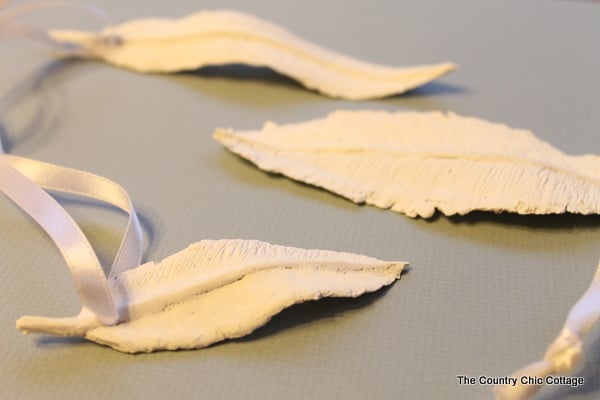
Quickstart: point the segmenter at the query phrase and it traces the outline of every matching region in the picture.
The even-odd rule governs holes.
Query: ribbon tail
[[[562,330],[558,337],[551,343],[546,352],[543,360],[515,372],[512,376],[519,382],[521,377],[538,377],[545,378],[550,375],[557,374],[567,374],[573,371],[575,367],[582,360],[582,338],[600,318],[600,262],[590,286],[569,312]],[[541,385],[535,384],[518,385],[514,386],[496,386],[493,390],[497,400],[528,400],[540,389]]]

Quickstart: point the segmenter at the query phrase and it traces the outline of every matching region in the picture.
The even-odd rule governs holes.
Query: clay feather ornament
[[[98,33],[68,30],[51,30],[46,33],[46,38],[65,48],[87,57],[98,59],[116,66],[144,73],[167,73],[196,69],[206,66],[233,64],[267,67],[294,79],[306,87],[332,97],[357,100],[383,97],[402,93],[431,81],[455,69],[455,64],[448,62],[444,63],[403,68],[378,65],[359,60],[324,48],[300,38],[277,25],[249,14],[230,10],[201,11],[180,19],[167,19],[151,18],[135,20],[116,26],[111,26]],[[4,24],[15,23],[6,16]]]
[[[81,337],[129,353],[201,348],[225,339],[243,336],[268,322],[273,315],[294,304],[324,297],[356,297],[393,283],[407,266],[405,262],[387,262],[360,255],[320,250],[308,250],[274,245],[252,240],[203,240],[157,263],[150,262],[140,265],[143,248],[143,231],[130,197],[120,185],[101,176],[82,171],[4,153],[0,139],[0,191],[15,203],[45,231],[61,253],[70,273],[82,304],[82,310],[78,316],[69,318],[23,317],[16,322],[22,332]],[[46,190],[84,197],[109,204],[129,215],[129,219],[121,243],[107,276],[91,244],[81,229],[66,211]]]
[[[249,160],[263,170],[282,174],[294,179],[327,189],[357,203],[364,203],[406,214],[411,217],[430,217],[438,210],[445,215],[464,214],[477,210],[526,214],[552,214],[559,213],[598,214],[600,210],[600,157],[595,155],[569,156],[536,137],[529,131],[509,128],[505,125],[451,113],[431,112],[336,111],[325,118],[299,123],[283,125],[267,122],[260,131],[236,131],[232,129],[217,129],[213,137],[234,153]]]
[[[64,336],[79,336],[123,352],[132,353],[182,349],[202,348],[225,339],[236,338],[246,335],[268,322],[273,315],[294,304],[324,297],[357,297],[364,293],[375,291],[394,282],[408,264],[400,262],[386,262],[360,255],[319,250],[308,250],[272,245],[264,242],[240,240],[203,240],[157,263],[151,262],[116,275],[109,283],[122,320],[113,326],[105,325],[93,314],[86,310],[74,318],[21,317],[17,322],[17,328],[25,332],[42,333]]]

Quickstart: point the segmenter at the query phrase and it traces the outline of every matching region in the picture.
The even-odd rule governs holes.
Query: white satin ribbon
[[[41,9],[52,8],[64,8],[68,7],[81,9],[89,13],[97,18],[106,26],[111,26],[111,18],[102,8],[93,4],[79,1],[59,0],[39,0],[17,5],[0,12],[0,39],[10,37],[26,37],[46,42],[62,48],[72,53],[78,53],[84,51],[78,44],[72,43],[62,43],[55,40],[48,34],[47,30],[38,28],[19,21],[18,17],[28,14]],[[118,38],[109,35],[104,38],[109,42],[118,42]],[[0,10],[5,2],[0,0]]]
[[[45,192],[42,188],[103,201],[119,208],[129,214],[129,219],[124,236],[109,273],[109,277],[128,269],[137,267],[140,263],[143,243],[142,231],[134,208],[126,191],[116,183],[97,175],[6,154],[0,151],[0,190],[37,222],[47,233],[59,249],[70,271],[84,308],[96,315],[104,324],[111,325],[120,321],[120,317],[104,271],[91,245],[79,227],[62,206]]]
[[[517,384],[513,386],[509,385],[499,385],[494,388],[495,397],[499,400],[528,400],[540,389],[542,385],[526,384],[521,384],[520,377],[539,377],[543,379],[551,375],[564,375],[572,372],[582,357],[582,339],[600,317],[600,262],[589,288],[574,306],[569,313],[560,334],[549,346],[542,360],[525,367],[512,374],[517,380]]]
[[[116,274],[139,265],[141,260],[143,240],[141,227],[134,208],[126,191],[116,183],[97,175],[41,162],[30,159],[5,154],[0,140],[0,190],[21,208],[44,229],[56,245],[64,258],[73,279],[83,306],[82,312],[91,312],[106,325],[113,325],[121,320],[106,276],[97,256],[85,235],[63,207],[42,189],[81,196],[111,204],[129,214],[129,220],[120,246],[109,272],[109,280]],[[42,8],[75,7],[88,11],[107,25],[110,19],[102,9],[92,4],[65,0],[44,0],[15,6],[0,13],[0,37],[27,36],[55,43],[46,31],[20,22],[17,18]],[[68,47],[68,51],[77,52],[77,48]],[[6,2],[0,0],[0,8]]]

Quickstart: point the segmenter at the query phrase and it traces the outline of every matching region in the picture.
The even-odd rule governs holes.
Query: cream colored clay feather
[[[116,275],[110,284],[118,306],[122,322],[112,326],[105,326],[91,313],[85,310],[75,318],[22,317],[17,322],[17,327],[24,332],[44,333],[65,336],[80,336],[123,352],[133,353],[166,350],[200,348],[225,339],[244,336],[268,322],[272,316],[293,304],[325,297],[357,297],[364,293],[375,291],[396,281],[407,264],[402,262],[387,262],[360,255],[320,250],[308,250],[279,246],[257,241],[233,240],[203,240],[157,263],[151,262]]]
[[[218,129],[213,136],[231,151],[251,161],[262,169],[283,174],[294,179],[328,189],[357,203],[365,203],[400,212],[412,217],[431,217],[436,209],[447,215],[464,214],[474,210],[505,211],[523,214],[540,214],[563,213],[596,214],[600,212],[600,157],[593,155],[569,156],[538,139],[529,131],[509,128],[505,125],[450,113],[428,112],[337,111],[324,118],[296,124],[280,125],[269,122],[259,131],[236,131],[229,129]]]
[[[242,63],[253,66],[265,66],[296,80],[308,88],[330,96],[351,99],[375,98],[401,93],[435,79],[455,69],[455,65],[451,63],[400,68],[378,65],[358,60],[323,48],[300,38],[272,23],[238,11],[221,10],[200,12],[177,20],[150,18],[131,21],[122,25],[108,28],[100,33],[55,30],[48,32],[49,36],[60,44],[74,45],[86,54],[117,66],[141,72],[160,73],[193,70],[204,66]]]

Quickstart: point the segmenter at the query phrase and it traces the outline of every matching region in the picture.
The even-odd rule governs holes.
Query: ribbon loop
[[[58,247],[70,270],[83,306],[89,309],[105,324],[115,324],[118,320],[118,314],[102,268],[94,251],[83,233],[65,210],[51,197],[37,185],[10,165],[7,161],[7,156],[3,154],[0,158],[0,190],[28,214],[43,228]]]
[[[136,212],[126,191],[119,185],[103,177],[85,172],[10,155],[4,153],[0,142],[0,190],[41,226],[47,233],[59,249],[69,269],[84,309],[88,309],[105,324],[110,325],[118,323],[121,319],[105,274],[96,254],[85,235],[63,207],[47,193],[43,189],[72,194],[102,201],[115,206],[129,214],[129,220],[121,244],[109,273],[109,277],[128,269],[137,267],[140,263],[143,244],[142,230]]]
[[[38,1],[34,1],[12,7],[0,12],[0,39],[7,37],[27,37],[47,42],[53,45],[61,47],[65,50],[75,53],[85,51],[82,47],[74,43],[61,43],[57,41],[48,34],[48,30],[32,26],[21,22],[17,19],[19,17],[41,9],[56,8],[67,8],[65,7],[77,8],[86,11],[101,21],[106,26],[110,26],[111,19],[108,13],[101,8],[91,3],[77,1],[61,0],[42,0]],[[118,38],[113,37],[110,35],[105,38],[107,43],[118,42]],[[0,8],[2,8],[4,1],[0,0]]]
[[[109,277],[126,270],[137,267],[141,261],[143,238],[141,227],[136,212],[128,194],[120,185],[103,177],[86,172],[29,159],[10,155],[5,156],[11,165],[28,178],[47,190],[62,192],[101,201],[112,205],[129,214],[129,220],[122,241],[111,268]]]

